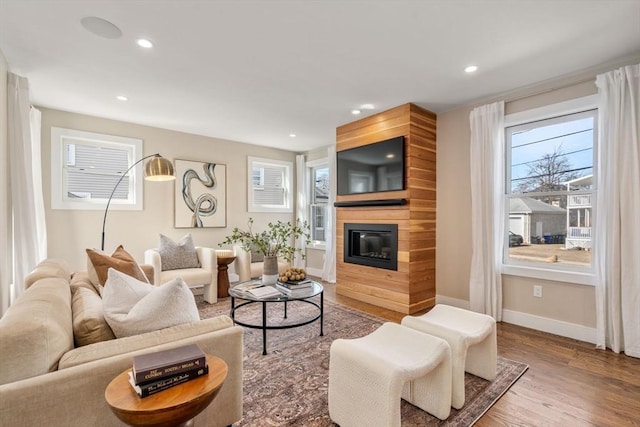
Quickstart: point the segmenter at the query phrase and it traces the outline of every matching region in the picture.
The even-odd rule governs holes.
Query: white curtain
[[[40,247],[46,240],[46,234],[42,196],[42,184],[34,182],[34,176],[39,177],[41,168],[40,159],[40,131],[35,136],[37,141],[32,140],[31,123],[31,110],[29,96],[28,79],[8,73],[8,151],[10,176],[10,203],[13,221],[13,280],[15,297],[19,296],[24,290],[23,284],[25,276],[46,256],[46,247]],[[34,119],[39,120],[39,112],[34,112]],[[33,125],[39,130],[41,124],[37,123]],[[34,153],[34,146],[38,147]]]
[[[9,161],[9,151],[6,126],[8,117],[7,112],[7,98],[8,86],[7,78],[8,74],[7,65],[0,51],[0,316],[4,314],[10,305],[11,295],[11,287],[13,280],[12,263],[13,265],[12,244],[12,233],[11,210],[10,200],[11,200]]]
[[[47,234],[45,216],[45,212],[42,183],[41,136],[41,112],[34,107],[30,107],[30,114],[31,147],[32,151],[32,169],[33,183],[34,209],[36,229],[37,249],[37,258],[39,261],[47,258]]]
[[[616,353],[623,352],[630,356],[640,357],[640,64],[626,67],[597,76],[596,82],[600,96],[599,119],[600,138],[599,143],[598,184],[596,238],[597,246],[594,254],[597,274],[596,295],[597,325],[597,348],[609,347]]]
[[[307,176],[308,175],[306,166],[305,155],[296,155],[296,186],[297,190],[296,217],[300,223],[309,223],[309,206],[307,194],[308,194],[309,188]],[[306,241],[304,237],[295,239],[295,247],[300,250],[295,253],[293,263],[294,267],[301,268],[305,268],[305,261],[301,255],[305,253],[306,247]]]
[[[336,167],[336,150],[334,144],[328,148],[328,169],[330,186],[327,213],[327,228],[325,231],[325,239],[326,245],[324,266],[323,267],[322,279],[330,283],[336,283],[336,217],[334,204],[336,197],[337,186]]]
[[[472,255],[469,288],[471,310],[490,315],[499,322],[502,318],[502,298],[501,261],[504,236],[504,159],[504,102],[499,102],[475,108],[470,115],[471,136],[470,153],[471,197],[471,213],[472,231],[471,235]]]

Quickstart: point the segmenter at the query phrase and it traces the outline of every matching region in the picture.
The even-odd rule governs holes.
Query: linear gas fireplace
[[[397,270],[398,232],[398,228],[397,224],[362,224],[346,223],[344,226],[344,262],[349,263],[381,268],[392,270]]]

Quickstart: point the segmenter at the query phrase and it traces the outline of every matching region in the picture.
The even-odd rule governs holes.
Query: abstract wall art
[[[175,171],[176,175],[175,186],[175,228],[183,228],[226,227],[226,165],[222,164],[182,160],[175,160]]]

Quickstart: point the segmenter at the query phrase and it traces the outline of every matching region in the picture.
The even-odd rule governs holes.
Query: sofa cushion
[[[89,289],[85,287],[79,287],[73,292],[72,301],[73,327],[74,337],[76,347],[84,346],[98,342],[115,339],[115,335],[105,320],[102,300],[95,289]]]
[[[233,322],[228,315],[222,315],[199,321],[182,324],[159,330],[106,342],[101,342],[73,349],[65,354],[60,361],[58,369],[63,369],[106,358],[184,339],[207,334],[233,327]]]
[[[68,281],[71,277],[71,273],[67,263],[63,260],[49,258],[51,259],[46,259],[39,263],[34,270],[25,277],[24,284],[26,290],[28,288],[33,284],[40,279],[48,277],[57,277]]]
[[[188,268],[190,269],[172,270],[162,272],[161,276],[162,282],[167,282],[174,279],[179,278],[185,281],[188,285],[192,287],[210,284],[212,280],[212,272],[201,268]]]
[[[141,281],[113,269],[109,269],[107,283],[102,294],[105,319],[118,338],[139,334],[172,326],[199,320],[199,315],[194,297],[185,282],[180,277],[157,287]]]
[[[71,295],[68,281],[60,278],[45,278],[37,281],[16,300],[0,320],[0,385],[44,374],[56,370],[61,356],[74,347],[71,308]]]
[[[191,268],[198,268],[200,265],[192,238],[190,233],[189,233],[176,242],[160,233],[160,243],[158,251],[161,258],[161,267],[162,271],[169,270]]]
[[[120,244],[111,256],[101,251],[93,249],[85,249],[88,256],[87,270],[91,281],[101,295],[106,282],[109,268],[112,268],[140,280],[148,283],[146,276],[134,258]]]

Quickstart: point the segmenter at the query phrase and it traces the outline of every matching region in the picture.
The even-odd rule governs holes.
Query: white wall
[[[159,232],[177,240],[187,233],[192,233],[196,245],[216,248],[235,225],[244,229],[250,216],[255,220],[254,229],[259,229],[270,221],[279,220],[288,221],[294,219],[293,214],[247,213],[247,155],[294,162],[296,153],[276,149],[212,138],[66,112],[39,107],[42,112],[42,150],[43,186],[48,234],[48,256],[66,259],[74,270],[83,270],[86,266],[86,248],[100,248],[103,211],[51,210],[50,161],[51,151],[50,130],[52,126],[142,139],[144,156],[158,152],[172,162],[176,159],[215,162],[227,165],[227,228],[174,229],[174,182],[144,182],[144,207],[142,211],[118,211],[110,209],[107,217],[105,251],[110,252],[121,243],[141,263],[145,249],[157,246]]]

